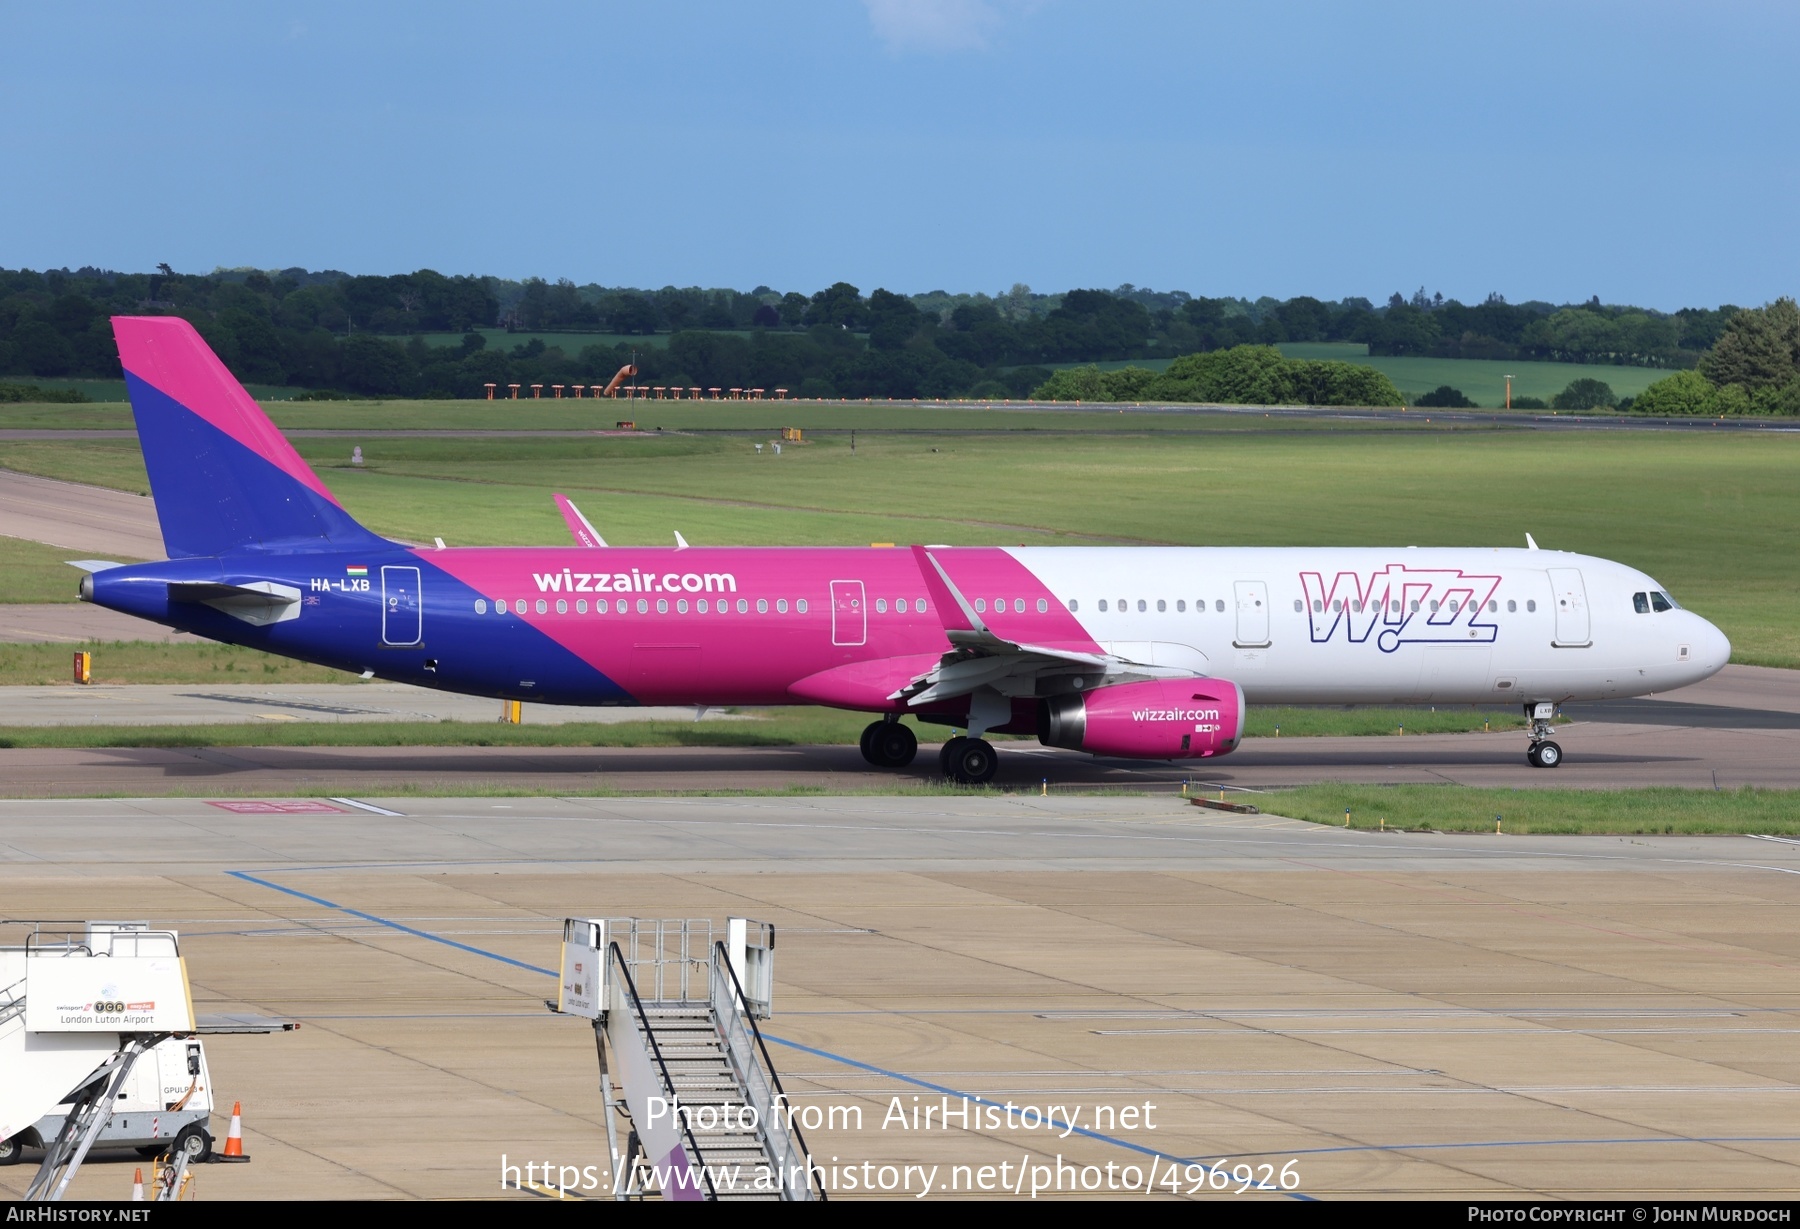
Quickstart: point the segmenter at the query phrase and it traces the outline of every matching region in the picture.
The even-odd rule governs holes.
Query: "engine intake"
[[[1244,726],[1245,704],[1242,689],[1228,680],[1205,678],[1180,680],[1155,680],[1109,687],[1082,694],[1054,696],[1040,703],[1038,735],[1042,744],[1101,755],[1151,759],[1205,758],[1227,754],[1238,747]]]

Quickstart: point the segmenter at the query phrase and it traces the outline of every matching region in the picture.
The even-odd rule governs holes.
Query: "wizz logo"
[[[1373,633],[1381,652],[1392,653],[1403,643],[1443,642],[1470,643],[1495,642],[1498,626],[1481,618],[1500,584],[1501,577],[1469,574],[1457,569],[1414,569],[1395,563],[1365,578],[1356,572],[1338,572],[1327,582],[1321,572],[1300,573],[1312,642],[1323,643],[1341,635],[1353,643],[1365,643]]]

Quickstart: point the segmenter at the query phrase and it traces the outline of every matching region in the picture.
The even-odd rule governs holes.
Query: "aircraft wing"
[[[1072,691],[1151,679],[1203,677],[1197,670],[1138,662],[1103,651],[1022,642],[997,635],[975,609],[928,547],[913,546],[914,555],[952,648],[931,668],[888,696],[912,707],[989,688],[1003,696],[1023,698],[1043,694],[1037,683],[1044,678],[1066,678]]]
[[[577,545],[591,548],[604,547],[608,545],[599,533],[572,502],[564,495],[556,493],[554,499],[565,520]]]

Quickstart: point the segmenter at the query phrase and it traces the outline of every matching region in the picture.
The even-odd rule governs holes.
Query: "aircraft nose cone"
[[[1715,673],[1726,665],[1730,659],[1731,647],[1728,637],[1714,625],[1701,619],[1701,631],[1694,649],[1696,663],[1703,667],[1707,675]]]

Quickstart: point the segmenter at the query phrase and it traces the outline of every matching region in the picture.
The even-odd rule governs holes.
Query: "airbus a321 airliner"
[[[944,743],[939,767],[957,782],[988,782],[998,766],[987,732],[1035,734],[1042,743],[1107,756],[1176,761],[1221,756],[1240,746],[1247,704],[1521,704],[1530,721],[1527,762],[1541,768],[1563,762],[1550,724],[1560,702],[1665,692],[1710,677],[1729,659],[1728,639],[1641,571],[1602,559],[1534,548],[688,548],[613,548],[559,495],[577,545],[559,548],[416,548],[384,539],[354,521],[185,320],[120,317],[113,324],[169,560],[128,566],[85,561],[84,600],[206,637],[376,677],[467,694],[567,705],[824,705],[874,714],[861,746],[871,764],[899,769],[914,760],[918,741],[902,715],[964,731]]]

